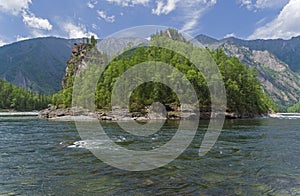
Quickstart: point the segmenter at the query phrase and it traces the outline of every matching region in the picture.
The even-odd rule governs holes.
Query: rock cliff
[[[219,46],[224,50],[227,55],[231,56],[235,56],[242,62],[247,65],[255,67],[258,71],[258,78],[262,85],[265,91],[278,105],[282,105],[287,106],[292,105],[296,103],[300,100],[300,79],[299,75],[290,70],[289,66],[281,61],[276,57],[268,51],[252,50],[246,47],[240,46],[235,45],[230,43],[225,43]]]
[[[292,70],[297,70],[297,61],[290,62],[289,60],[296,59],[298,54],[294,54],[298,49],[297,43],[300,42],[300,37],[289,40],[254,40],[248,41],[235,38],[228,38],[220,40],[214,39],[204,35],[200,35],[195,38],[205,46],[213,50],[218,48],[222,48],[228,56],[235,56],[243,63],[249,66],[254,67],[258,70],[258,78],[262,85],[264,90],[274,101],[279,106],[284,106],[278,109],[283,109],[300,101],[300,75]],[[293,47],[296,50],[292,50]]]

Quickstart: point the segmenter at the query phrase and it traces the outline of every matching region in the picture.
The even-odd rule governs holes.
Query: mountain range
[[[58,91],[61,87],[61,81],[65,73],[66,63],[71,54],[72,45],[78,40],[73,40],[51,37],[46,38],[39,38],[22,41],[0,47],[0,78],[16,85],[37,93],[50,94]]]
[[[235,56],[245,64],[256,68],[258,72],[258,77],[266,93],[274,100],[277,105],[290,106],[300,101],[300,79],[299,75],[300,71],[300,37],[295,37],[289,40],[278,39],[274,40],[244,40],[231,37],[229,38],[218,40],[205,35],[200,35],[195,38],[205,46],[211,49],[222,48],[228,56]],[[73,40],[51,37],[39,38],[22,41],[0,47],[0,78],[32,91],[45,94],[50,94],[61,89],[61,82],[65,73],[67,60],[71,57],[73,43],[83,42],[81,40]],[[123,47],[127,44],[125,40]]]
[[[262,85],[265,92],[272,98],[279,108],[281,108],[295,104],[300,101],[300,79],[299,75],[300,65],[300,37],[293,38],[289,40],[284,40],[280,39],[274,40],[243,40],[232,37],[220,40],[214,39],[205,35],[200,35],[195,38],[205,46],[213,50],[221,47],[227,55],[236,57],[243,63],[251,67],[255,67],[258,72],[258,78]]]

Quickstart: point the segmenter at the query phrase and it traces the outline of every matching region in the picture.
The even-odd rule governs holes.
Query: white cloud
[[[49,34],[48,34],[43,31],[39,29],[32,29],[34,30],[30,30],[32,31],[30,32],[33,37],[47,37],[51,35]]]
[[[253,4],[251,0],[240,0],[240,2],[239,2],[241,5],[242,6],[248,7],[246,8],[250,10],[253,8]]]
[[[198,24],[198,20],[200,19],[201,15],[200,16],[201,12],[200,11],[198,12],[193,12],[195,13],[195,17],[191,17],[189,16],[187,17],[188,19],[186,23],[185,23],[181,29],[181,31],[188,32],[186,33],[191,33],[195,30],[193,30],[196,25]]]
[[[187,33],[193,33],[194,30],[203,14],[209,8],[217,3],[217,0],[186,0],[182,1],[178,0],[158,0],[156,3],[156,8],[152,10],[152,14],[159,15],[164,14],[166,15],[174,11],[181,15],[177,19],[181,20],[184,23],[181,29],[181,30],[186,32]]]
[[[294,36],[296,36],[300,35],[300,27],[299,23],[300,19],[300,0],[290,0],[290,2],[285,6],[277,17],[271,22],[263,26],[256,29],[254,33],[247,38],[250,39],[272,39],[281,38],[288,39]]]
[[[52,26],[48,20],[46,19],[40,18],[35,16],[33,13],[27,12],[24,11],[22,15],[23,19],[23,22],[27,25],[32,28],[43,30],[48,30],[48,31],[52,30]]]
[[[139,5],[144,5],[144,6],[148,4],[151,1],[149,0],[106,0],[107,2],[112,3],[116,3],[118,5],[125,7]]]
[[[83,25],[82,24],[78,25],[74,25],[73,23],[69,22],[66,23],[62,23],[61,26],[64,32],[67,33],[69,39],[70,38],[78,38],[91,37],[93,34],[97,40],[98,36],[94,33],[87,31],[86,27]]]
[[[176,9],[176,4],[180,1],[178,0],[167,0],[167,2],[166,3],[160,0],[161,1],[157,1],[157,5],[156,9],[152,9],[152,13],[157,15],[166,14],[166,15],[170,13],[171,12]]]
[[[231,34],[227,34],[223,37],[226,38],[235,37],[237,36],[233,33],[229,33]]]
[[[24,37],[20,35],[17,35],[16,40],[17,41],[21,41],[31,39],[30,37]]]
[[[181,30],[187,33],[193,33],[200,19],[207,10],[211,7],[217,3],[217,0],[156,0],[155,8],[151,9],[152,13],[159,16],[163,14],[167,15],[171,13],[176,11],[176,20],[181,23],[183,23]],[[107,2],[116,4],[123,7],[139,5],[147,6],[152,1],[148,0],[106,0]],[[107,18],[106,14],[103,12],[98,12],[99,16],[104,19]]]
[[[18,15],[21,11],[26,10],[27,10],[29,6],[32,2],[31,0],[0,0],[0,11],[8,13],[15,15]]]
[[[184,24],[181,30],[187,33],[192,33],[195,31],[195,27],[197,26],[200,19],[203,15],[210,7],[214,6],[217,2],[217,0],[187,0],[183,1],[180,1],[178,5],[179,8],[180,6],[180,11],[184,20]]]
[[[96,24],[93,23],[92,26],[92,28],[96,30],[98,28]]]
[[[87,2],[87,7],[90,7],[88,8],[93,9],[95,6],[96,4],[97,6],[98,2],[97,0],[91,0]]]
[[[93,5],[90,1],[89,3],[88,1],[87,6],[92,9],[95,7],[94,4]]]
[[[241,6],[243,6],[248,7],[246,8],[250,10],[263,9],[272,9],[281,8],[286,5],[289,1],[290,0],[239,0],[239,4],[240,2]]]
[[[114,15],[110,16],[107,16],[105,12],[101,10],[98,10],[97,12],[100,18],[106,21],[106,22],[110,22],[111,23],[115,22],[115,16]]]
[[[256,0],[255,7],[259,9],[272,8],[281,8],[289,2],[289,0]]]
[[[161,14],[161,10],[163,10],[164,4],[164,2],[163,1],[159,1],[158,0],[156,9],[152,9],[152,14],[160,15]]]
[[[0,47],[5,45],[8,44],[8,43],[1,39],[0,40]]]

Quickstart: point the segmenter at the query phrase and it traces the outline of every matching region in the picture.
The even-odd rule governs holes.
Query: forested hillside
[[[300,113],[300,102],[288,108],[288,112],[295,113]]]
[[[21,41],[0,47],[0,78],[21,87],[36,93],[51,94],[61,89],[61,81],[65,72],[65,65],[67,60],[70,56],[72,46],[77,40],[70,40],[52,37],[48,37],[46,38],[39,38]]]
[[[23,111],[27,111],[38,110],[46,108],[50,102],[51,99],[50,96],[35,94],[22,88],[16,86],[10,83],[0,80],[0,110],[10,110]]]
[[[97,85],[96,95],[88,95],[88,84],[82,83],[82,86],[78,87],[81,91],[82,99],[88,100],[90,96],[95,96],[95,104],[98,109],[106,108],[110,108],[111,96],[112,89],[116,80],[127,70],[132,66],[143,62],[154,61],[160,61],[172,65],[182,72],[190,81],[193,85],[199,98],[199,104],[201,111],[210,111],[210,96],[206,81],[201,73],[190,61],[179,54],[164,48],[167,45],[178,48],[180,51],[190,50],[192,55],[194,50],[200,49],[191,45],[187,45],[181,41],[175,41],[166,36],[162,33],[152,36],[151,41],[159,43],[161,47],[142,46],[127,52],[110,62],[107,68],[103,73]],[[209,52],[217,64],[221,72],[225,85],[227,96],[227,111],[239,114],[242,116],[253,116],[266,113],[273,108],[273,102],[262,91],[261,85],[256,76],[257,72],[254,68],[250,68],[244,65],[235,57],[230,57],[226,56],[223,50],[219,49],[215,51],[207,51],[207,49],[202,49],[203,54]],[[139,111],[148,106],[154,102],[158,101],[166,105],[174,105],[179,107],[180,104],[176,95],[170,88],[160,83],[148,82],[138,87],[132,94],[130,98],[130,107],[131,111]],[[74,76],[69,74],[68,81],[68,86],[59,93],[53,96],[53,104],[59,107],[71,107],[72,87]],[[92,78],[97,77],[97,63],[90,63],[84,72],[90,72],[86,75]],[[179,82],[171,75],[171,79],[174,83]],[[99,55],[96,59],[104,58],[103,54]],[[68,65],[73,68],[77,65]],[[150,71],[145,68],[145,72]]]
[[[244,64],[257,69],[258,73],[258,78],[262,85],[265,93],[267,93],[275,103],[280,112],[286,112],[287,108],[300,101],[300,74],[293,72],[299,63],[297,65],[296,61],[290,62],[289,59],[297,59],[298,54],[294,54],[300,49],[297,45],[299,39],[295,38],[288,40],[284,40],[280,39],[276,40],[253,40],[247,41],[234,38],[229,38],[221,40],[217,40],[204,35],[196,36],[197,40],[206,46],[214,50],[221,48],[224,50],[226,55],[236,57]]]

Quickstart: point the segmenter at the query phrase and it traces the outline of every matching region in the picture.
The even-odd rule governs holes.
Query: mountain
[[[290,70],[289,66],[281,61],[276,57],[268,51],[252,50],[246,47],[237,46],[229,43],[225,43],[220,46],[224,51],[227,55],[234,56],[238,57],[243,63],[254,67],[258,70],[258,79],[262,84],[266,93],[279,105],[289,106],[295,104],[300,98],[300,79],[299,75]]]
[[[265,92],[274,100],[277,105],[282,106],[290,106],[296,103],[300,100],[300,75],[294,72],[288,63],[280,59],[283,55],[277,56],[276,50],[280,51],[288,56],[293,56],[297,47],[294,42],[298,43],[296,38],[289,40],[259,40],[247,41],[234,38],[229,38],[218,40],[202,35],[200,35],[195,38],[205,46],[212,49],[221,48],[224,50],[227,55],[237,57],[240,61],[249,66],[254,67],[258,70],[258,78],[262,84]],[[295,51],[287,52],[286,48],[290,49],[294,47]],[[273,49],[272,44],[278,45],[279,48]]]
[[[97,44],[97,49],[102,52],[109,55],[116,55],[122,53],[127,48],[132,48],[143,45],[148,45],[149,43],[150,42],[146,39],[140,38],[127,37],[129,38],[115,38],[111,37],[113,38],[107,38],[103,40]]]
[[[65,73],[66,63],[71,54],[71,49],[76,40],[70,40],[52,37],[48,37],[46,38],[39,38],[22,41],[0,47],[0,77],[4,80],[31,91],[46,94],[51,94],[57,91],[61,88],[61,81]]]
[[[299,76],[296,72],[300,72],[300,37],[295,37],[289,40],[284,40],[280,39],[274,40],[242,40],[233,37],[219,40],[204,35],[200,35],[195,38],[206,46],[212,49],[222,48],[228,56],[236,56],[244,63],[250,66],[255,67],[258,71],[258,77],[267,93],[278,105],[289,106],[297,103],[300,99],[300,91]],[[46,38],[39,38],[17,42],[6,46],[0,47],[0,79],[7,81],[34,92],[46,94],[51,94],[61,89],[61,82],[66,72],[66,64],[72,53],[72,46],[76,43],[82,42],[82,40],[71,40],[52,37]],[[117,46],[112,38],[106,41],[110,48],[105,47],[105,50],[119,51],[131,45],[147,45],[148,40],[136,38],[118,40]],[[187,42],[174,31],[166,31],[163,35],[172,39]]]
[[[220,42],[219,40],[212,38],[208,36],[204,35],[201,34],[201,35],[196,36],[195,39],[199,41],[201,43],[205,45],[209,45],[210,46],[216,44],[218,45]]]
[[[266,50],[270,52],[276,56],[279,59],[285,63],[289,65],[289,66],[293,71],[298,72],[300,73],[300,36],[296,37],[294,37],[288,40],[279,39],[269,40],[251,40],[247,41],[245,40],[241,40],[234,38],[226,41],[228,41],[236,45],[243,46],[250,48],[252,50]]]
[[[183,105],[189,105],[188,111],[199,110],[210,117],[211,108],[211,104],[209,92],[209,82],[207,84],[204,78],[200,71],[183,56],[175,53],[166,48],[179,48],[183,51],[190,51],[191,58],[197,58],[202,59],[204,64],[211,62],[206,49],[201,49],[194,47],[180,34],[174,30],[166,30],[151,36],[149,47],[146,44],[147,40],[116,38],[107,40],[101,47],[87,43],[83,43],[74,45],[72,51],[72,57],[68,60],[66,72],[63,82],[63,90],[53,95],[52,102],[53,106],[59,108],[68,108],[74,106],[72,103],[76,103],[78,107],[89,108],[91,103],[98,109],[103,110],[116,106],[121,109],[128,107],[123,104],[130,103],[129,107],[130,111],[135,113],[136,117],[147,114],[147,108],[153,103],[157,101],[166,105],[171,116],[177,118],[177,113],[180,107],[184,107],[176,95],[170,87],[159,82],[147,82],[139,86],[133,91],[129,97],[126,92],[120,91],[120,94],[115,94],[115,100],[119,103],[112,106],[112,93],[115,86],[120,77],[134,66],[146,62],[160,61],[172,65],[189,79],[195,88],[194,92],[187,88],[181,88],[180,91],[186,96],[190,98],[195,91],[199,99],[199,108],[194,106],[195,103],[187,103]],[[230,117],[253,117],[259,115],[265,114],[274,108],[272,102],[269,97],[264,94],[256,75],[252,70],[243,64],[236,58],[227,56],[222,49],[217,51],[210,51],[211,55],[217,64],[220,71],[223,75],[227,98],[227,105],[226,110]],[[137,70],[141,74],[136,74],[124,78],[122,89],[138,81],[143,81],[144,73],[151,75],[151,78],[167,80],[172,82],[173,87],[182,87],[182,75],[164,68],[159,66],[144,66]],[[99,51],[96,49],[106,49],[109,54],[111,47],[122,54],[111,60],[101,74],[101,78],[97,79],[100,70],[105,66],[110,55]],[[138,47],[128,50],[129,45],[135,46],[135,43]],[[94,78],[98,81],[96,87],[90,84],[95,84]],[[152,47],[152,44],[156,44],[163,47]],[[76,75],[76,88],[73,86],[75,79]],[[129,117],[121,112],[120,116]],[[77,95],[74,100],[72,95],[75,93]],[[214,83],[216,77],[212,76]],[[204,66],[201,68],[205,69],[208,68]],[[125,52],[120,52],[125,49]]]
[[[280,39],[260,40],[262,39],[254,40],[244,40],[232,37],[226,38],[221,40],[217,40],[209,37],[205,35],[200,35],[195,38],[200,42],[205,45],[210,44],[208,45],[217,44],[230,43],[238,46],[242,46],[247,47],[252,50],[257,50],[262,51],[266,50],[275,55],[278,59],[287,64],[288,64],[291,69],[295,72],[296,72],[300,73],[300,36],[291,38],[292,39],[286,40]]]

